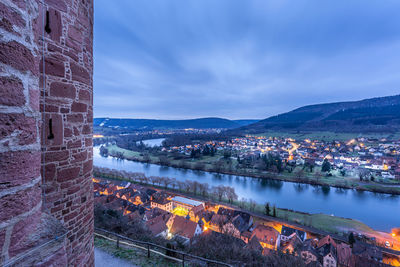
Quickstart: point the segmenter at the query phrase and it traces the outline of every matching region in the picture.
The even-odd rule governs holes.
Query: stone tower
[[[93,0],[0,0],[0,207],[0,265],[18,261],[30,264],[81,266],[94,266],[93,243],[93,191],[91,179],[92,173],[93,71]],[[41,249],[41,253],[35,253],[35,248],[50,241],[55,240],[48,250]]]

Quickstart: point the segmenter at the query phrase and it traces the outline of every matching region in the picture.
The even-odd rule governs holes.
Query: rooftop
[[[196,206],[203,205],[204,207],[204,202],[202,202],[186,198],[178,196],[176,196],[172,198],[172,201],[177,202],[183,203],[189,205],[196,207]]]

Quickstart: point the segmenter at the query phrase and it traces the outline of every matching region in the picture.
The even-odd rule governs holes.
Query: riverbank
[[[214,170],[214,165],[209,156],[201,161],[179,160],[174,160],[171,158],[161,158],[155,155],[144,156],[139,152],[129,150],[121,148],[115,145],[107,146],[109,156],[118,156],[124,159],[138,162],[156,164],[161,166],[165,166],[184,169],[197,170],[216,173],[257,178],[268,179],[304,184],[326,186],[345,189],[353,189],[361,191],[367,191],[387,194],[400,195],[400,184],[393,183],[385,184],[374,182],[360,182],[359,179],[347,177],[348,178],[328,176],[317,176],[307,173],[303,173],[304,176],[302,177],[295,173],[286,173],[282,174],[256,170],[257,169],[225,169],[221,168],[217,171]]]
[[[133,175],[130,177],[137,177],[137,180],[125,177],[124,172],[120,172],[116,170],[110,170],[108,173],[99,171],[96,167],[94,170],[94,177],[114,180],[127,181],[146,186],[169,191],[173,193],[178,194],[197,199],[206,201],[210,201],[217,204],[228,206],[232,208],[247,211],[262,218],[277,222],[306,227],[310,230],[316,233],[324,234],[328,233],[343,237],[347,236],[347,233],[351,231],[371,235],[375,235],[377,232],[360,221],[323,214],[313,214],[286,209],[276,207],[276,217],[265,215],[265,205],[249,202],[244,202],[236,200],[230,201],[226,198],[222,198],[220,201],[210,194],[204,195],[200,193],[195,193],[184,190],[157,185],[154,185],[147,183],[137,175]],[[272,205],[270,214],[272,215]]]

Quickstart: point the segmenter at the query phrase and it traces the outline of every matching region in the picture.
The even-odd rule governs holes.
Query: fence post
[[[147,248],[147,257],[150,258],[150,246],[148,243]]]
[[[119,249],[119,245],[120,239],[117,235],[117,242],[116,243],[117,249]]]
[[[185,254],[182,254],[182,266],[184,267],[185,265],[184,260],[185,262]]]

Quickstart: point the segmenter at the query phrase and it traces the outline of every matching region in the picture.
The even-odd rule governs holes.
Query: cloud
[[[98,0],[95,6],[95,116],[174,119],[213,116],[229,118],[263,118],[304,105],[325,102],[353,100],[399,93],[400,77],[398,73],[400,66],[400,21],[397,15],[400,5],[399,1],[328,1],[290,1],[282,0],[256,1],[204,0],[200,1],[176,0],[167,1],[123,0],[116,1]]]

